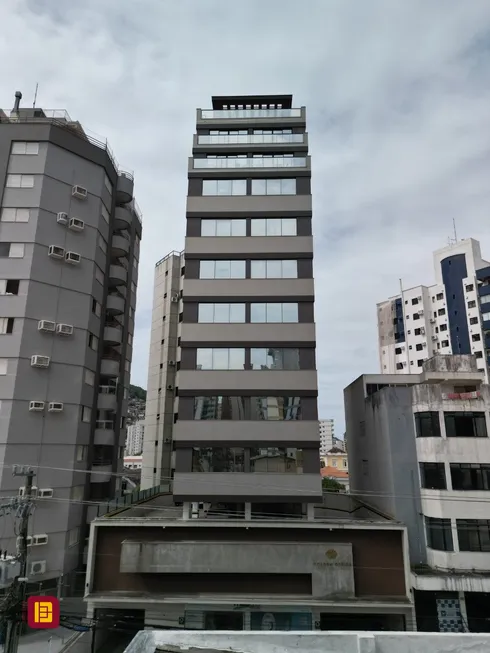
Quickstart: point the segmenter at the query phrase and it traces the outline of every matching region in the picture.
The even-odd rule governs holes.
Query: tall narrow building
[[[183,297],[180,331],[180,362],[176,390],[169,384],[165,390],[171,398],[178,390],[178,419],[173,431],[175,455],[174,499],[184,503],[184,517],[194,503],[206,504],[205,509],[252,516],[265,513],[296,515],[308,513],[308,507],[321,498],[315,345],[311,175],[305,108],[292,108],[292,95],[237,97],[212,97],[212,110],[198,110],[192,157],[189,161]]]
[[[0,111],[0,438],[1,449],[0,493],[3,497],[23,492],[23,479],[12,475],[13,463],[33,466],[36,509],[30,521],[28,581],[38,583],[63,575],[66,580],[81,560],[89,520],[93,518],[97,502],[113,497],[119,491],[125,439],[125,420],[130,373],[141,225],[141,217],[133,196],[133,174],[121,171],[108,145],[89,136],[79,123],[71,120],[65,112],[20,108],[21,96],[18,92],[13,112]],[[16,550],[15,521],[6,520],[0,547],[12,553]]]

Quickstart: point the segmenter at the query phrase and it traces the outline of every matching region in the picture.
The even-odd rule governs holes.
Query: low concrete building
[[[104,614],[119,615],[127,622],[158,628],[187,628],[213,630],[306,630],[357,629],[406,630],[414,627],[405,525],[371,515],[370,519],[352,519],[352,515],[369,516],[361,504],[354,505],[347,495],[328,496],[310,519],[278,518],[245,519],[228,512],[210,514],[197,507],[194,518],[183,519],[181,509],[171,504],[172,496],[162,494],[130,508],[95,519],[91,526],[85,597],[90,618],[103,619]]]
[[[418,630],[452,632],[486,632],[490,631],[490,467],[490,387],[484,384],[484,371],[477,368],[476,359],[472,355],[445,356],[437,355],[424,363],[420,374],[395,375],[383,374],[361,376],[344,390],[347,433],[349,440],[349,467],[351,492],[391,518],[404,522],[408,529]]]

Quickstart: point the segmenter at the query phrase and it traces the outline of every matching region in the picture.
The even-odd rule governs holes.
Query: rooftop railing
[[[301,108],[281,109],[277,108],[273,109],[262,109],[239,109],[217,110],[201,110],[201,119],[223,119],[246,118],[250,118],[255,119],[259,118],[294,117],[301,117]]]
[[[304,134],[224,134],[198,135],[197,140],[198,144],[203,145],[230,144],[277,144],[300,143],[304,143]]]
[[[193,159],[193,165],[194,169],[221,169],[225,168],[229,169],[246,168],[278,168],[301,167],[306,167],[307,163],[306,157],[258,157],[248,158],[219,158]]]

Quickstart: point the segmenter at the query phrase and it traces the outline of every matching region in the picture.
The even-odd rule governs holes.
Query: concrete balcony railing
[[[130,241],[124,237],[120,235],[115,234],[112,238],[111,247],[111,255],[117,257],[128,256],[130,249]]]
[[[121,327],[116,326],[106,325],[104,329],[104,343],[112,345],[121,345],[123,336],[123,331]]]
[[[112,461],[106,460],[101,461],[97,460],[92,462],[91,473],[90,483],[105,483],[111,480],[112,474]]]
[[[129,202],[133,199],[134,185],[134,179],[132,174],[128,172],[121,171],[118,176],[116,188],[116,201],[119,203],[125,204]]]
[[[119,315],[124,313],[125,307],[125,299],[118,295],[113,295],[109,294],[107,297],[106,312],[111,315]]]
[[[126,269],[122,266],[117,264],[110,265],[109,276],[109,286],[115,287],[127,284],[127,273]]]
[[[112,411],[117,411],[117,398],[116,394],[117,390],[115,386],[101,385],[99,389],[98,399],[97,406],[99,410]]]
[[[106,358],[102,358],[101,364],[101,368],[100,372],[102,376],[114,378],[119,376],[120,365],[120,361],[118,359]]]
[[[94,445],[110,446],[114,446],[115,442],[115,423],[111,420],[97,420],[96,425],[94,436]]]
[[[133,219],[131,209],[125,206],[117,207],[116,206],[115,213],[114,225],[117,230],[130,229],[132,224]]]

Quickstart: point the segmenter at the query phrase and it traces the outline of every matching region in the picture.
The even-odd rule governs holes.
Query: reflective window
[[[430,548],[443,551],[454,551],[451,523],[451,519],[444,519],[425,517],[426,532],[427,538],[427,543]]]
[[[300,401],[300,397],[252,397],[250,408],[250,419],[267,421],[271,420],[282,421],[297,420],[301,418]]]
[[[459,551],[490,552],[490,520],[480,519],[456,519],[456,523],[458,536],[459,546]]]
[[[234,448],[208,447],[193,448],[192,467],[192,472],[244,472],[244,466],[245,452],[243,448],[238,447]]]
[[[6,187],[9,188],[34,188],[34,175],[7,174]]]
[[[251,220],[251,236],[297,236],[297,222],[296,218],[260,218]]]
[[[205,236],[218,237],[222,236],[226,237],[231,236],[246,236],[246,219],[218,219],[209,220],[203,219],[201,222],[201,236]]]
[[[194,397],[194,420],[245,420],[245,406],[243,397],[237,396],[208,396],[204,397]]]
[[[269,260],[251,260],[251,278],[297,278],[298,274],[297,265],[297,261],[292,259],[286,260],[280,260],[273,259]]]
[[[292,178],[287,179],[252,179],[252,195],[296,195],[296,179]]]
[[[1,218],[0,218],[2,222],[28,222],[30,217],[30,209],[26,208],[3,208],[1,214]]]
[[[245,323],[245,303],[202,303],[198,305],[198,323]]]
[[[199,279],[245,279],[245,260],[236,260],[228,261],[220,260],[212,261],[204,260],[200,262],[200,270]]]
[[[11,153],[15,155],[39,155],[39,143],[35,142],[12,142],[12,148]]]
[[[438,411],[429,411],[425,412],[418,412],[414,414],[416,429],[416,437],[441,437],[441,433],[439,415]]]
[[[241,370],[245,369],[245,348],[197,348],[197,358],[196,369],[201,370]]]
[[[251,323],[298,323],[298,303],[251,303]]]
[[[444,412],[444,420],[446,428],[446,437],[487,437],[486,421],[484,412]]]
[[[251,448],[250,453],[250,464],[252,472],[281,473],[294,473],[299,474],[303,473],[303,450],[294,448],[266,447],[268,448]]]
[[[242,195],[246,195],[246,179],[222,180],[207,180],[203,180],[202,193],[203,196],[221,196]]]
[[[257,370],[269,369],[270,370],[300,370],[299,359],[299,348],[253,348],[250,350],[251,360],[251,365],[252,369]]]

